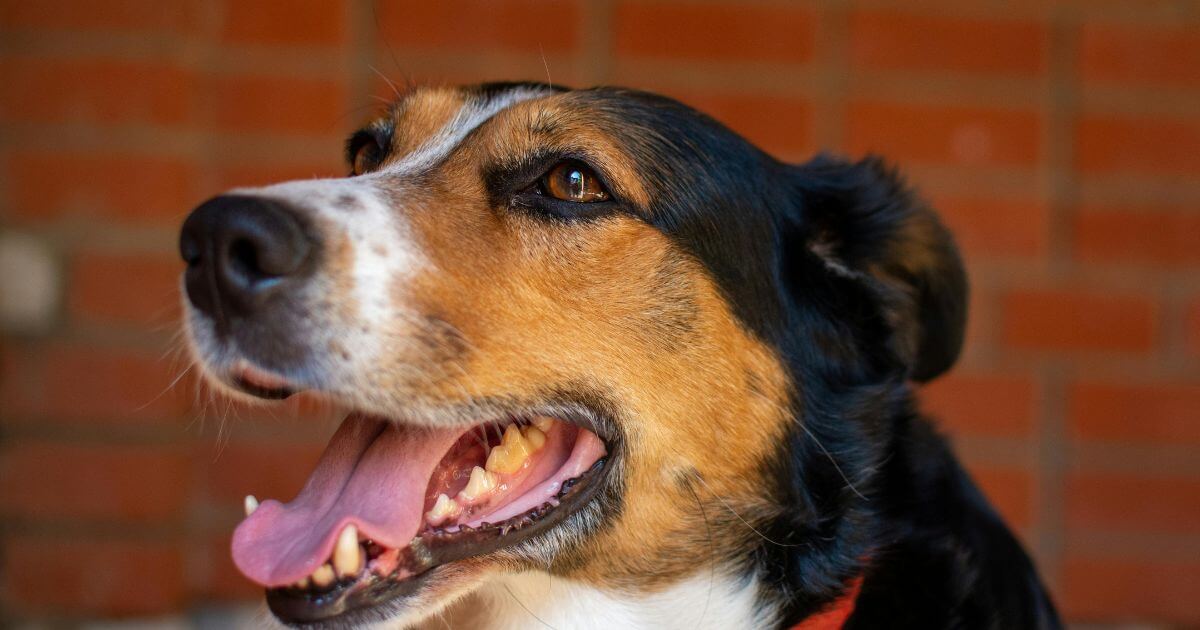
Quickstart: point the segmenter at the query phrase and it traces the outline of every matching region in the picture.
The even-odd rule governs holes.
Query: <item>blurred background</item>
[[[964,249],[974,288],[968,346],[957,369],[922,392],[982,486],[1031,549],[1065,616],[1079,626],[1200,627],[1200,2],[1180,0],[949,0],[679,1],[637,0],[388,2],[384,1],[0,0],[0,624],[68,626],[96,620],[149,619],[185,626],[212,620],[259,595],[233,569],[226,549],[244,494],[288,499],[297,491],[337,420],[296,402],[271,412],[211,402],[177,353],[176,229],[192,206],[227,187],[346,172],[341,160],[343,137],[378,109],[395,83],[532,79],[572,85],[619,84],[665,92],[710,113],[781,158],[798,162],[823,149],[855,155],[878,151],[898,164],[942,213]]]

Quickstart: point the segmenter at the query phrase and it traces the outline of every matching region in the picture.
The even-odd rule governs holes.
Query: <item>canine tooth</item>
[[[335,573],[333,567],[328,563],[324,563],[311,574],[311,580],[314,586],[321,588],[325,588],[332,584],[335,578]]]
[[[295,589],[303,590],[309,588],[310,582],[309,578],[306,577],[299,580],[292,585]]]
[[[524,429],[523,434],[525,439],[533,451],[539,450],[544,445],[546,438],[545,433],[536,426],[529,426]]]
[[[332,564],[338,576],[343,577],[356,575],[361,568],[362,553],[358,541],[358,533],[355,524],[349,524],[340,533],[336,543],[332,558]]]
[[[554,425],[554,419],[544,416],[539,416],[533,420],[533,425],[545,434]]]
[[[494,474],[476,465],[472,470],[468,483],[459,495],[464,501],[471,502],[483,496],[495,488],[498,480]],[[500,446],[493,450],[493,455],[502,448]],[[491,457],[489,457],[489,464],[491,461]]]
[[[247,495],[244,499],[244,507],[245,515],[248,517],[253,514],[259,505],[259,501],[252,495]]]
[[[458,514],[461,508],[454,500],[444,493],[441,493],[437,498],[433,507],[427,512],[426,517],[427,521],[432,525],[437,526],[454,517]]]

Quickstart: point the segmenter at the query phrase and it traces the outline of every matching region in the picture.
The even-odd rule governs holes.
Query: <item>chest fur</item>
[[[426,625],[431,628],[467,627],[491,630],[511,630],[548,627],[560,630],[594,630],[617,628],[679,628],[694,630],[740,627],[769,628],[773,621],[773,611],[763,610],[757,597],[755,581],[704,572],[654,594],[605,590],[545,573],[533,572],[501,577],[484,585],[465,600],[449,608],[440,619],[433,619]]]

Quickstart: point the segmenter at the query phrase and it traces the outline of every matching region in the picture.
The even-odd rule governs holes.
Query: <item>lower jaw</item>
[[[297,626],[319,626],[334,623],[356,625],[364,622],[382,620],[386,615],[385,606],[399,604],[436,582],[441,568],[458,561],[481,556],[516,546],[556,527],[587,506],[604,486],[610,456],[597,461],[587,472],[568,483],[553,501],[529,512],[496,524],[484,523],[478,528],[463,528],[453,532],[429,530],[417,536],[409,547],[397,550],[396,567],[386,576],[366,569],[356,577],[339,580],[328,589],[318,592],[290,587],[267,589],[266,599],[270,609],[282,622]]]

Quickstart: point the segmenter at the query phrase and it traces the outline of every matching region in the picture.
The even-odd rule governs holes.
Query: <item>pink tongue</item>
[[[272,500],[265,501],[237,527],[233,537],[232,554],[236,566],[250,579],[266,587],[284,586],[305,578],[329,558],[338,533],[349,523],[355,523],[362,536],[392,548],[406,547],[422,525],[426,487],[435,467],[463,431],[403,428],[352,415],[339,427],[300,494],[288,505]]]

